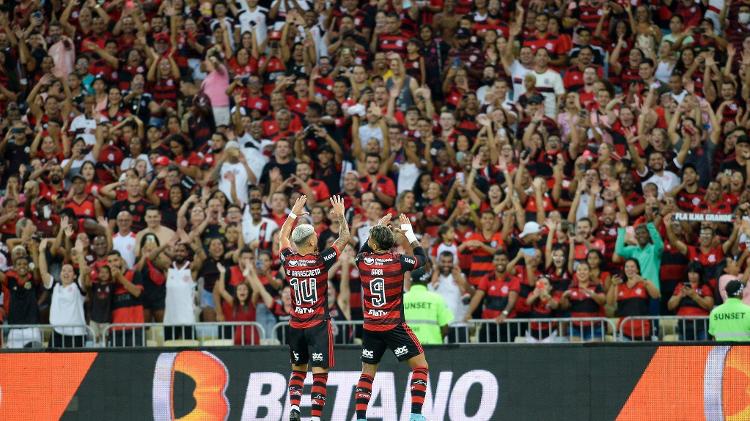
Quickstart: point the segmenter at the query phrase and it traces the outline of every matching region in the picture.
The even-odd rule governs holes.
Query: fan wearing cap
[[[245,157],[236,141],[233,140],[226,143],[221,159],[217,162],[211,174],[212,181],[218,182],[220,191],[224,193],[231,202],[237,204],[244,204],[248,202],[248,192],[247,187],[248,183],[256,184],[257,177],[249,166]]]
[[[77,218],[95,218],[103,215],[103,209],[101,203],[91,195],[86,193],[86,180],[82,175],[77,174],[72,177],[72,183],[68,197],[65,203],[65,208],[71,209]]]
[[[741,300],[745,286],[740,280],[732,280],[726,284],[725,290],[727,297],[726,302],[712,310],[709,317],[709,333],[716,341],[729,342],[745,342],[750,341],[750,306],[744,304]]]

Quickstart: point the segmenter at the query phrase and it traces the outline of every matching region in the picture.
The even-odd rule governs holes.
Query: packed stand
[[[329,214],[331,194],[344,196],[355,250],[367,239],[369,230],[385,213],[407,214],[433,258],[427,287],[441,295],[453,315],[446,341],[467,341],[461,328],[468,319],[495,320],[499,326],[512,319],[668,315],[704,316],[723,300],[721,286],[732,279],[748,280],[750,148],[748,99],[750,87],[750,1],[653,1],[649,2],[449,0],[273,0],[205,1],[183,0],[0,1],[0,172],[3,192],[0,219],[3,340],[7,346],[30,346],[42,341],[33,328],[7,329],[13,325],[87,326],[99,337],[109,324],[163,322],[165,338],[194,338],[195,330],[171,328],[201,321],[256,321],[271,340],[275,323],[287,320],[293,294],[280,272],[278,231],[296,197],[305,193],[321,251],[335,240],[340,226]],[[331,270],[328,306],[334,320],[362,320],[361,285],[351,249]],[[518,335],[541,341],[553,337],[597,339],[606,332],[585,323],[531,323],[498,329],[483,325],[479,340],[511,341]],[[82,328],[56,327],[49,344],[81,345],[85,339]],[[651,338],[655,325],[624,326],[627,338]],[[358,328],[338,329],[337,342],[351,342]],[[699,325],[687,339],[704,339],[707,333]]]

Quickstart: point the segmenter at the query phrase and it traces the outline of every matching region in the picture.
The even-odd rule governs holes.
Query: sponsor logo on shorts
[[[323,360],[323,354],[321,353],[312,353],[312,359],[313,361],[317,361],[322,362]]]
[[[300,359],[300,355],[295,351],[293,351],[293,357],[295,361],[299,361]]]
[[[362,357],[365,358],[373,358],[374,356],[374,352],[370,350],[364,349],[362,351]]]
[[[403,346],[399,347],[394,350],[394,354],[397,356],[401,356],[407,354],[408,352],[408,350],[406,346]]]
[[[403,257],[405,263],[410,264],[416,264],[416,260],[412,258],[408,257]]]
[[[324,261],[328,261],[336,257],[336,253],[334,252],[332,252],[327,255],[323,257]]]

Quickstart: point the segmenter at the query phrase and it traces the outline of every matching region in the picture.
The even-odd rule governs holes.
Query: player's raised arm
[[[414,233],[413,228],[409,219],[405,214],[401,214],[399,218],[400,230],[403,235],[406,239],[408,244],[403,245],[407,252],[413,250],[414,258],[404,258],[402,255],[402,268],[405,270],[412,270],[422,266],[426,263],[427,256],[424,250],[421,246]]]
[[[338,237],[334,244],[339,251],[339,253],[342,253],[351,240],[351,234],[345,215],[344,199],[337,195],[333,195],[330,199],[332,206],[333,212],[337,219],[338,219],[340,228]]]
[[[307,195],[303,195],[297,199],[290,213],[281,228],[280,239],[281,250],[283,250],[290,247],[290,237],[295,221],[297,217],[305,214],[304,209],[306,203]]]

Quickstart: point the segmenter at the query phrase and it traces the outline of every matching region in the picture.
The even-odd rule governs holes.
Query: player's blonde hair
[[[294,229],[291,235],[291,239],[294,244],[299,247],[304,244],[311,235],[315,235],[315,230],[313,226],[309,224],[301,224]]]

